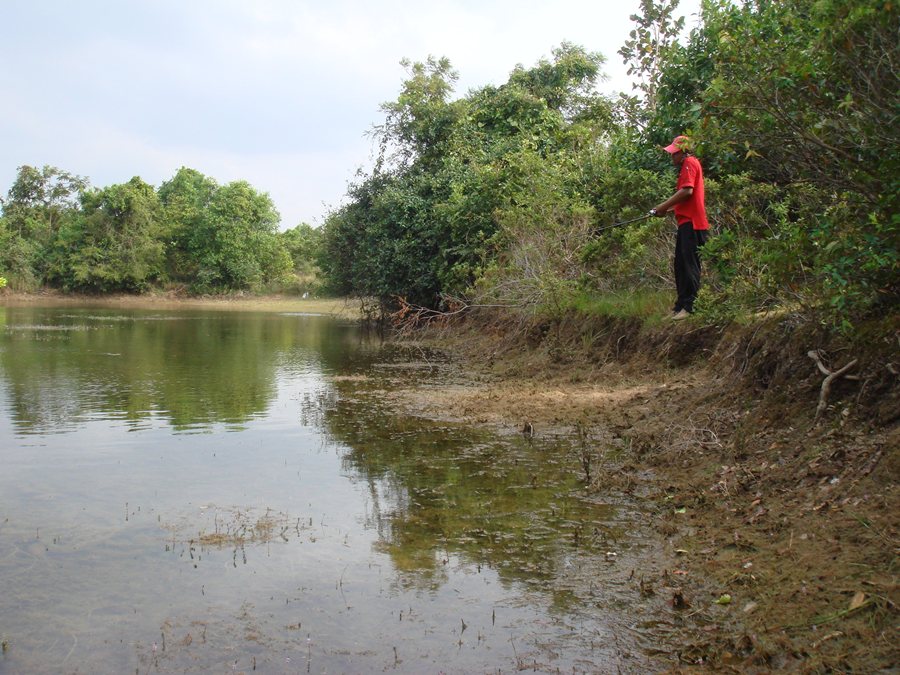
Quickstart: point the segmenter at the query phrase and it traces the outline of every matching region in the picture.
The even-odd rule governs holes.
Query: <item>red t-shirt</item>
[[[684,158],[680,171],[677,183],[676,190],[686,187],[693,187],[691,198],[674,206],[674,211],[678,225],[689,221],[693,223],[693,230],[708,230],[709,226],[705,209],[705,196],[702,167],[696,157],[689,155]]]

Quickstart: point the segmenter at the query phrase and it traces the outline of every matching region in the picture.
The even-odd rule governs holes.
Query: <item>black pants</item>
[[[673,311],[677,312],[683,309],[689,312],[693,312],[693,305],[700,287],[701,268],[699,250],[707,241],[708,231],[704,230],[694,230],[691,221],[678,225],[674,261],[674,272],[677,294],[677,298]]]

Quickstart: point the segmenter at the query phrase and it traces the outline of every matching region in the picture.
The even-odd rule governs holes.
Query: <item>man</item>
[[[678,226],[674,259],[674,268],[677,296],[672,317],[675,321],[687,318],[693,311],[693,305],[700,287],[700,264],[699,249],[707,242],[709,226],[705,210],[705,199],[702,167],[696,157],[691,154],[688,147],[689,139],[685,136],[678,136],[664,150],[670,154],[673,165],[680,167],[675,193],[650,211],[651,215],[664,216],[671,210],[675,215]]]

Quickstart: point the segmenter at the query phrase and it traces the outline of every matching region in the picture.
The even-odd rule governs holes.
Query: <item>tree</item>
[[[827,189],[851,189],[874,206],[889,194],[890,177],[897,177],[898,160],[896,150],[900,136],[896,123],[900,70],[897,61],[897,7],[883,0],[788,0],[784,2],[748,3],[736,6],[726,2],[709,2],[706,13],[717,57],[715,76],[707,92],[711,132],[722,146],[716,149],[742,161],[751,157],[758,176],[783,182],[797,180],[800,175]]]
[[[279,216],[268,194],[257,192],[247,181],[236,181],[223,186],[196,170],[182,167],[173,178],[160,186],[159,196],[168,226],[169,247],[168,264],[173,278],[189,283],[197,290],[204,292],[223,290],[248,290],[283,281],[293,266],[290,256],[277,232]]]
[[[784,253],[800,259],[786,270],[802,267],[816,271],[809,280],[820,301],[834,309],[841,322],[863,314],[882,303],[896,303],[900,297],[900,272],[898,198],[900,194],[900,162],[897,151],[900,135],[896,122],[900,76],[897,55],[897,6],[882,0],[786,0],[782,2],[745,2],[739,5],[710,0],[703,9],[715,63],[714,77],[706,91],[703,135],[709,148],[722,158],[725,170],[748,172],[755,180],[772,183],[796,194],[802,186],[805,197],[787,213]],[[793,278],[782,278],[782,286],[794,283]]]
[[[294,272],[301,274],[309,274],[314,272],[318,265],[322,246],[322,231],[304,222],[295,227],[280,233],[279,238],[292,259]]]
[[[87,179],[69,173],[52,166],[46,165],[40,170],[31,166],[25,165],[18,168],[17,176],[8,193],[8,198],[3,207],[3,213],[9,219],[12,229],[16,229],[19,235],[46,240],[57,231],[64,214],[78,209],[79,203],[79,196],[88,186]]]
[[[208,207],[184,235],[186,251],[196,271],[195,282],[199,290],[248,290],[269,283],[281,281],[292,266],[290,257],[276,236],[279,216],[268,194],[257,192],[247,181],[236,181],[213,190]]]
[[[78,213],[80,207],[79,198],[88,185],[88,180],[51,166],[45,166],[41,169],[25,165],[18,168],[16,178],[3,204],[3,223],[0,227],[0,267],[8,274],[13,287],[19,289],[30,289],[39,286],[44,279],[47,255],[61,227]]]
[[[628,67],[628,74],[636,76],[637,80],[633,87],[641,92],[643,98],[642,105],[646,110],[653,111],[656,105],[657,94],[664,66],[669,60],[671,51],[677,47],[677,38],[684,26],[684,17],[675,18],[675,12],[678,6],[679,0],[641,0],[641,13],[629,17],[636,25],[619,52]]]
[[[49,275],[50,280],[66,289],[94,292],[110,292],[115,291],[140,292],[162,276],[164,267],[164,246],[161,236],[161,208],[154,188],[135,176],[127,183],[91,190],[82,195],[81,211],[78,217],[61,230],[55,248]]]
[[[459,76],[446,58],[437,59],[429,56],[426,62],[411,62],[405,58],[401,63],[407,70],[409,77],[403,84],[400,95],[396,101],[383,104],[381,109],[385,114],[385,123],[375,129],[375,137],[380,141],[381,153],[378,166],[393,158],[403,163],[414,161],[427,165],[439,164],[442,156],[442,151],[458,118],[456,107],[447,101]],[[397,153],[391,156],[392,151]]]
[[[634,94],[621,93],[615,108],[616,124],[611,144],[615,162],[631,168],[665,172],[670,162],[659,151],[660,147],[668,144],[674,136],[689,132],[691,121],[696,118],[696,106],[705,83],[693,88],[689,85],[696,77],[695,63],[704,55],[687,51],[678,41],[686,20],[677,14],[679,0],[641,0],[640,12],[630,16],[635,26],[618,52],[634,79],[632,87]]]
[[[171,279],[191,283],[198,271],[198,261],[194,253],[202,243],[203,222],[207,217],[212,199],[219,187],[216,181],[193,169],[182,167],[171,180],[164,182],[159,188],[158,193],[167,229],[167,266]]]
[[[428,175],[420,172],[401,175],[375,174],[351,187],[349,204],[329,216],[325,223],[323,263],[332,291],[340,294],[375,297],[388,307],[399,295],[419,304],[434,305],[439,302],[440,285],[436,274],[441,264],[441,246],[446,240],[438,230],[440,223],[429,214],[430,204],[422,195],[428,191]]]
[[[329,216],[325,225],[324,268],[336,292],[375,296],[388,305],[400,296],[413,303],[433,307],[441,304],[443,295],[465,293],[508,239],[497,239],[503,212],[531,199],[524,192],[538,173],[544,175],[540,162],[561,163],[566,168],[546,175],[567,176],[541,194],[553,193],[564,201],[577,190],[572,154],[589,150],[610,127],[610,105],[594,91],[603,57],[566,43],[531,69],[516,67],[505,85],[483,87],[456,101],[447,100],[456,76],[446,59],[408,66],[409,76],[397,101],[385,104],[386,122],[376,130],[384,155],[374,171],[350,188],[348,204]]]
[[[560,46],[552,50],[553,60],[541,59],[536,66],[526,70],[522,65],[516,66],[509,78],[508,86],[520,87],[534,96],[544,101],[548,108],[562,113],[569,120],[596,113],[598,98],[595,87],[601,75],[600,68],[606,59],[600,53],[588,53],[584,48],[565,41]]]

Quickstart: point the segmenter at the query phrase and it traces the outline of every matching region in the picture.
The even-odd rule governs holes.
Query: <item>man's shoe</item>
[[[679,321],[690,317],[690,313],[683,309],[673,315],[672,318],[673,321]]]

